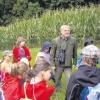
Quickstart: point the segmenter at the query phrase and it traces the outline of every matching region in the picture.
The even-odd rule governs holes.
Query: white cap
[[[82,55],[89,58],[99,58],[100,56],[100,51],[99,50],[96,46],[92,45],[89,45],[85,47],[82,49]]]
[[[21,58],[20,62],[23,62],[29,66],[29,62],[27,58]]]

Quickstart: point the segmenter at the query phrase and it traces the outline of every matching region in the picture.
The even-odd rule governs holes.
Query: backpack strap
[[[27,98],[26,89],[26,81],[24,84],[24,90],[25,98]]]
[[[27,96],[26,91],[26,81],[24,84],[24,90],[25,98],[21,100],[31,100],[33,99],[29,99]]]

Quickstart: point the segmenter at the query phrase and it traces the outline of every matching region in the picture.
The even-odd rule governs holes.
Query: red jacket
[[[14,62],[16,62],[20,61],[19,55],[18,52],[19,52],[18,49],[20,48],[16,47],[13,49],[13,54]],[[31,60],[31,56],[28,48],[27,47],[23,47],[23,50],[24,48],[26,58],[30,61]]]
[[[3,81],[3,86],[2,87],[3,93],[5,100],[20,100],[20,80],[17,78],[13,77],[10,75],[6,73],[5,76],[4,80]]]
[[[26,85],[26,93],[28,98],[34,100],[35,100],[34,98],[35,96],[36,100],[51,100],[50,99],[51,94],[52,95],[54,91],[54,87],[52,86],[48,87],[46,83],[46,81],[42,81],[38,83],[37,83],[33,85],[34,84],[30,84],[30,82],[27,82]],[[25,98],[24,88],[22,88],[21,93],[21,98]]]

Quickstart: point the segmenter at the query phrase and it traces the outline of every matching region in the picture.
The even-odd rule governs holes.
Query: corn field
[[[70,25],[72,30],[72,34],[75,38],[76,37],[80,44],[82,44],[82,42],[85,36],[92,36],[94,40],[100,39],[100,7],[91,6],[90,8],[86,7],[79,9],[72,8],[67,10],[57,10],[55,11],[51,10],[47,11],[42,15],[39,17],[32,18],[26,19],[18,19],[9,25],[5,27],[0,27],[0,49],[11,48],[12,48],[15,43],[17,37],[21,35],[25,37],[26,38],[29,45],[29,46],[33,47],[33,46],[41,44],[42,42],[47,40],[51,40],[55,37],[60,33],[59,30],[60,26],[64,24]]]

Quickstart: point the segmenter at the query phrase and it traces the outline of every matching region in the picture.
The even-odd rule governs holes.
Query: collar
[[[77,69],[82,70],[92,70],[96,68],[95,66],[93,67],[89,66],[84,64],[85,65],[79,65],[81,66]]]
[[[60,38],[64,40],[69,40],[70,39],[70,35],[69,37],[65,37],[61,35],[60,34]]]

